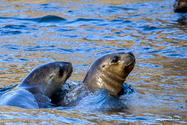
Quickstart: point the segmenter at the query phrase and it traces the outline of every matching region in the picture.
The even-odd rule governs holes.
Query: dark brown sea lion
[[[180,13],[182,13],[187,12],[187,0],[176,0],[173,6],[174,6],[174,11]]]
[[[61,106],[66,106],[73,105],[75,104],[77,100],[81,99],[81,95],[82,96],[86,95],[86,93],[83,93],[87,90],[94,92],[100,89],[106,89],[110,94],[115,96],[116,95],[119,93],[125,80],[129,74],[133,69],[135,64],[135,57],[133,53],[131,52],[126,53],[124,52],[120,52],[116,53],[108,54],[97,59],[90,67],[84,79],[78,86],[74,87],[73,88],[73,89],[63,96],[61,98],[59,104]]]
[[[37,67],[15,88],[9,92],[8,92],[4,94],[0,97],[0,105],[17,106],[17,107],[26,108],[42,108],[50,106],[50,98],[53,94],[60,86],[64,84],[67,79],[68,79],[72,72],[72,64],[69,62],[62,62],[58,61],[56,62],[48,63]]]

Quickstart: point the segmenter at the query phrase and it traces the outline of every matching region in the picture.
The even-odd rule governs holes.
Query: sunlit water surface
[[[136,66],[125,82],[132,85],[136,92],[125,96],[126,102],[125,102],[128,107],[128,112],[92,112],[81,110],[67,109],[62,107],[45,109],[22,109],[14,107],[0,107],[0,123],[9,124],[13,125],[17,123],[22,124],[28,123],[33,124],[61,124],[65,123],[74,124],[118,124],[122,123],[137,124],[187,124],[187,41],[187,29],[186,20],[187,14],[173,13],[173,6],[174,0],[133,0],[135,1],[127,0],[122,1],[99,0],[95,1],[89,0],[83,0],[79,1],[75,0],[69,1],[51,0],[35,0],[27,1],[23,0],[9,1],[1,0],[0,5],[0,88],[18,83],[35,67],[41,64],[57,60],[70,61],[73,65],[74,71],[70,79],[72,81],[79,81],[83,80],[84,76],[92,62],[99,57],[108,53],[122,51],[132,51],[136,57]]]

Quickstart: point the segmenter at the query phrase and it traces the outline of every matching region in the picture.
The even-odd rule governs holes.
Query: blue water
[[[187,13],[174,13],[173,8],[174,0],[159,0],[149,1],[145,0],[123,1],[117,0],[113,1],[105,0],[91,1],[93,0],[71,1],[60,1],[56,0],[50,1],[45,0],[40,2],[40,0],[28,2],[20,0],[18,1],[0,1],[0,88],[18,83],[35,67],[41,64],[58,60],[68,61],[73,64],[74,70],[70,78],[71,81],[79,81],[83,80],[85,74],[94,60],[105,54],[114,52],[123,51],[127,52],[130,51],[134,53],[136,57],[136,66],[125,82],[129,84],[136,90],[134,94],[129,94],[121,98],[129,108],[127,112],[97,112],[68,109],[61,107],[54,109],[41,109],[35,110],[21,109],[14,107],[0,107],[0,123],[5,123],[6,125],[23,124],[29,123],[34,124],[61,124],[65,123],[76,124],[118,124],[122,123],[137,124],[187,124],[187,68],[186,64],[187,60]]]

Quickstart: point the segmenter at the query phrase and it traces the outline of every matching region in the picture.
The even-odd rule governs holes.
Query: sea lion
[[[70,76],[72,72],[73,68],[72,69],[72,64],[69,62],[55,61],[57,62],[53,62],[41,65],[33,69],[19,85],[15,88],[8,92],[4,94],[0,97],[0,105],[17,106],[17,107],[26,108],[44,108],[50,106],[50,98],[53,94],[61,85],[65,83],[65,82]]]
[[[178,13],[182,13],[187,12],[187,0],[176,0],[173,6],[174,7],[174,11]]]
[[[119,53],[109,54],[102,57],[98,59],[92,64],[83,81],[82,81],[85,86],[88,87],[89,90],[95,91],[99,89],[104,89],[108,90],[111,94],[116,95],[120,92],[122,86],[126,78],[133,69],[134,67],[135,62],[135,58],[132,52],[127,53],[121,52]]]
[[[83,97],[89,94],[89,91],[94,92],[100,89],[105,89],[108,93],[109,91],[110,95],[116,96],[120,93],[124,93],[119,91],[122,91],[123,87],[122,87],[126,78],[133,69],[135,64],[135,57],[133,53],[131,52],[126,53],[124,52],[117,52],[119,53],[114,53],[105,55],[101,57],[94,61],[92,65],[90,67],[83,81],[81,82],[76,86],[72,87],[72,89],[71,90],[67,92],[67,94],[61,96],[59,103],[60,106],[69,106],[76,105],[79,100]]]

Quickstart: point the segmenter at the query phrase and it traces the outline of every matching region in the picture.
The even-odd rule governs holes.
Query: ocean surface
[[[44,63],[56,61],[68,61],[73,64],[74,70],[70,78],[70,81],[78,82],[82,81],[90,65],[98,58],[109,53],[124,51],[125,52],[133,52],[136,58],[136,64],[134,69],[126,79],[126,83],[130,84],[135,89],[134,93],[125,95],[125,102],[128,107],[127,112],[98,112],[79,110],[64,107],[40,109],[23,109],[15,107],[4,106],[0,106],[0,123],[6,125],[33,125],[37,124],[48,125],[71,124],[101,124],[105,125],[114,124],[147,124],[170,125],[187,124],[187,23],[187,13],[174,13],[173,6],[174,0],[85,0],[30,0],[32,1],[18,0],[14,1],[0,0],[0,88],[20,83],[33,68]]]

